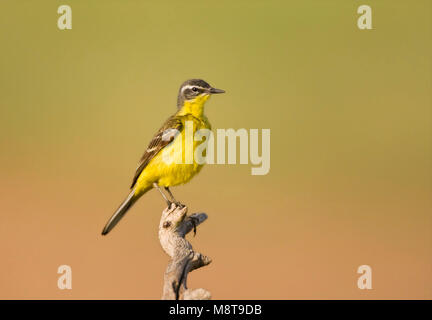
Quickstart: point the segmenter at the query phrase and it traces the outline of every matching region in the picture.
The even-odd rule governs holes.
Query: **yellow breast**
[[[137,192],[148,189],[155,182],[161,186],[168,187],[186,183],[201,170],[203,165],[197,162],[194,156],[196,148],[203,143],[206,144],[206,141],[195,141],[193,138],[198,130],[203,129],[211,129],[211,125],[203,113],[203,108],[204,102],[208,99],[208,95],[203,97],[198,97],[195,102],[186,102],[184,106],[177,112],[176,117],[181,120],[183,127],[181,131],[172,142],[157,154],[149,163],[143,171],[137,181]],[[193,150],[187,147],[193,145]],[[192,141],[188,140],[192,137]]]
[[[186,127],[186,122],[189,121],[188,127],[191,127],[192,123],[191,133],[184,129],[180,133],[169,146],[168,146],[153,159],[149,164],[150,170],[154,170],[154,175],[158,177],[157,183],[161,186],[173,186],[186,183],[196,174],[200,171],[203,165],[197,162],[194,156],[197,146],[207,142],[195,141],[188,141],[195,135],[196,131],[205,128],[210,128],[210,126],[206,124],[199,119],[188,116],[182,116],[182,123],[184,120],[184,128]]]

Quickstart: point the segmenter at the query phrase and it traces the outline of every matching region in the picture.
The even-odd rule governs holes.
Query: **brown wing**
[[[181,121],[178,117],[173,116],[168,119],[155,135],[149,144],[139,163],[134,176],[131,188],[133,188],[138,178],[144,169],[148,164],[152,160],[156,154],[166,146],[173,141],[178,132],[182,130],[183,125]]]

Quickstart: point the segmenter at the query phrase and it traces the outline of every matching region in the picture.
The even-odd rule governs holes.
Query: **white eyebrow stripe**
[[[206,88],[196,85],[188,85],[184,86],[181,90],[182,92],[186,89],[191,89],[195,87],[205,90]]]

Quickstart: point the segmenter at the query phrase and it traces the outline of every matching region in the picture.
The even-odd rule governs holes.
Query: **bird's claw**
[[[180,208],[184,208],[185,206],[185,205],[178,201],[174,203],[176,204],[175,205]]]
[[[178,201],[175,202],[171,201],[168,200],[167,203],[168,208],[170,209],[179,208],[181,209],[185,207],[186,206]]]

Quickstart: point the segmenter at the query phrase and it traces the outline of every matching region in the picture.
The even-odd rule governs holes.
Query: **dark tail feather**
[[[105,226],[102,232],[102,235],[105,235],[109,233],[117,224],[123,217],[136,201],[139,198],[135,196],[135,193],[133,189],[131,192],[125,200],[120,206],[115,213],[114,213]]]

